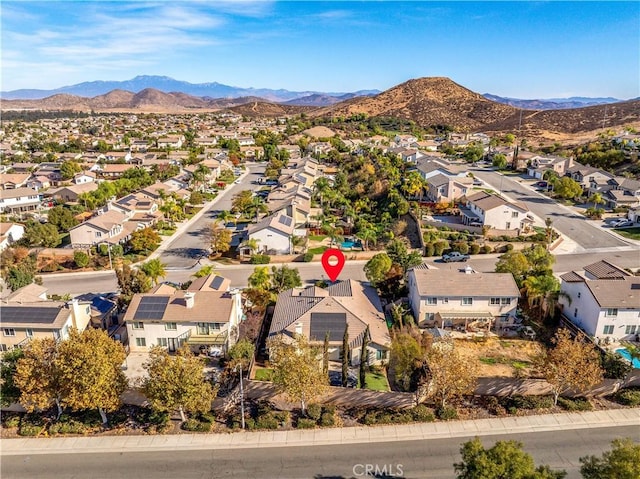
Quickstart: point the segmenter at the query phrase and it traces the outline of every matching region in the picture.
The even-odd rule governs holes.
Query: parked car
[[[628,227],[633,225],[633,222],[627,219],[623,218],[618,220],[616,220],[609,224],[613,228],[617,228]]]
[[[529,339],[534,340],[536,336],[536,334],[534,330],[529,326],[524,326],[520,331],[521,336],[525,338],[525,339]]]
[[[462,262],[466,261],[470,259],[470,256],[466,254],[463,254],[459,252],[452,252],[450,253],[444,254],[442,257],[442,261],[447,263],[450,262]]]
[[[477,178],[474,178],[473,183],[474,186],[482,186],[484,184],[483,181]]]
[[[471,221],[469,224],[469,226],[474,226],[479,227],[483,226],[482,222],[480,221]]]
[[[548,182],[546,181],[539,181],[535,183],[534,186],[541,188],[544,188],[548,186]]]

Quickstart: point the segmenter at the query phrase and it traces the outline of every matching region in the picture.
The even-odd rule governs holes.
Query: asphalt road
[[[162,261],[170,268],[188,268],[194,265],[199,258],[205,257],[210,253],[205,239],[204,232],[220,211],[230,210],[233,196],[243,190],[257,190],[262,186],[255,183],[264,171],[265,165],[249,165],[249,173],[240,182],[221,193],[216,202],[186,231],[172,241],[162,255]]]
[[[79,275],[75,274],[42,275],[44,287],[49,288],[49,294],[56,294],[63,295],[68,293],[74,295],[90,292],[99,293],[113,292],[118,288],[114,272],[98,272]],[[640,268],[640,251],[615,251],[600,253],[581,253],[561,255],[556,256],[556,262],[553,269],[557,273],[562,273],[574,270],[580,270],[586,265],[604,259],[609,260],[623,267],[634,268]],[[220,274],[230,279],[232,287],[247,287],[247,277],[254,271],[255,265],[222,265],[217,270]],[[299,269],[303,282],[312,282],[319,279],[326,279],[326,275],[317,261],[313,263],[290,263],[289,265]],[[363,270],[365,261],[347,261],[339,279],[367,280]],[[477,255],[472,257],[469,263],[476,271],[489,272],[494,270],[498,255]],[[179,283],[188,281],[199,267],[189,269],[169,270],[167,277],[163,280]],[[431,259],[426,262],[432,264],[439,268],[454,268],[461,267],[462,263],[443,263],[438,260]]]
[[[454,478],[453,463],[460,460],[459,447],[470,437],[413,441],[326,446],[184,451],[170,453],[162,452],[45,455],[3,456],[0,472],[3,479],[55,478],[60,479],[71,478],[112,479],[123,478],[150,479],[233,478],[288,479],[292,478],[331,479],[366,477],[439,478]],[[579,457],[609,450],[612,439],[630,437],[637,441],[639,437],[637,426],[585,429],[482,437],[482,443],[489,448],[498,440],[514,440],[522,442],[525,450],[533,456],[536,464],[549,464],[552,468],[567,470],[569,479],[579,479]],[[386,475],[364,475],[366,464],[378,467],[379,472],[386,466]]]
[[[628,246],[626,242],[591,224],[582,216],[565,206],[559,204],[542,194],[519,182],[511,177],[499,174],[495,172],[486,170],[476,170],[473,174],[513,200],[522,201],[536,215],[543,220],[549,216],[553,221],[553,227],[586,249]]]

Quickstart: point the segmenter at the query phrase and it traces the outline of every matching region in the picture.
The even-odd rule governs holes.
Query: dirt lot
[[[461,340],[455,340],[455,347],[463,357],[476,361],[478,365],[478,372],[480,377],[530,377],[534,357],[542,351],[539,343],[533,341],[517,339],[508,339],[490,338],[485,341]]]

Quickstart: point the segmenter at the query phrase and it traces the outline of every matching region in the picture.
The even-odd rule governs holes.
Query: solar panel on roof
[[[22,307],[2,306],[0,313],[3,323],[53,323],[58,315],[61,308],[51,307]]]
[[[224,281],[224,278],[220,276],[215,276],[210,285],[211,288],[214,289],[218,290]]]
[[[284,225],[287,226],[291,226],[292,222],[292,218],[287,216],[280,216],[279,218],[279,222]]]
[[[329,332],[329,341],[340,341],[343,337],[346,325],[346,313],[311,313],[310,332],[310,339],[313,340],[320,341],[324,340],[326,333]]]
[[[640,289],[640,283],[633,283],[635,284],[631,284],[631,288],[632,290],[639,289]]]
[[[134,320],[146,319],[155,320],[159,320],[163,318],[164,313],[169,301],[169,297],[161,296],[146,296],[141,299],[137,309],[134,315]]]

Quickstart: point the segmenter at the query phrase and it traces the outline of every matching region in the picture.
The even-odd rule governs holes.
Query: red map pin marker
[[[335,282],[342,270],[344,266],[345,262],[345,258],[341,250],[335,249],[327,249],[323,254],[321,260],[322,265],[325,271],[332,282]]]

